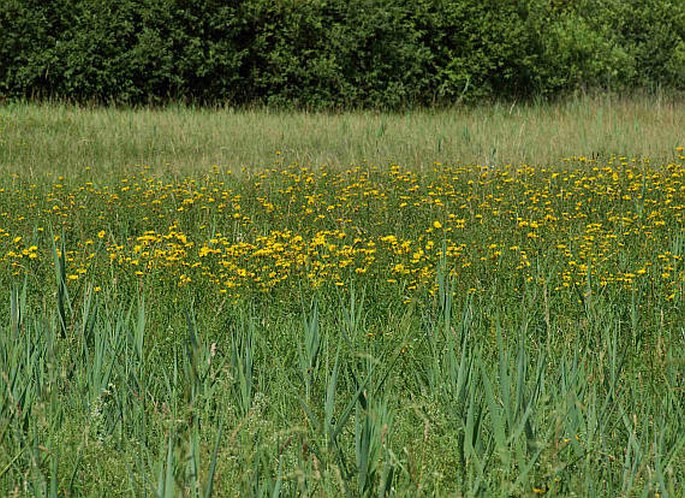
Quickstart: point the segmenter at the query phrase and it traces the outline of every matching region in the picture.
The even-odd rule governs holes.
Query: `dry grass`
[[[184,107],[134,110],[104,108],[88,109],[58,104],[13,104],[0,107],[0,167],[5,171],[34,175],[40,172],[76,172],[88,166],[107,172],[131,165],[147,164],[157,170],[184,172],[198,171],[216,164],[232,169],[272,164],[279,156],[286,162],[343,166],[365,162],[380,164],[396,162],[413,168],[435,162],[497,165],[505,163],[552,164],[572,155],[603,156],[612,155],[647,156],[656,161],[671,160],[675,146],[685,144],[685,108],[682,102],[644,97],[625,99],[596,97],[576,99],[557,104],[503,105],[465,109],[416,111],[399,114],[364,112],[335,114],[325,113],[289,113],[264,110],[194,109]]]

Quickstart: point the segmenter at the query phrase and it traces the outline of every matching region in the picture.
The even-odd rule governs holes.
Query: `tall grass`
[[[433,308],[396,310],[393,321],[375,326],[381,339],[369,340],[359,331],[370,330],[361,317],[373,311],[362,298],[304,306],[299,317],[235,308],[223,336],[211,323],[197,320],[189,304],[174,326],[182,339],[170,342],[153,329],[162,325],[148,320],[149,304],[141,299],[107,303],[88,294],[77,306],[66,337],[62,337],[60,311],[55,305],[39,309],[28,303],[24,286],[15,287],[11,294],[11,316],[1,335],[0,487],[5,495],[63,496],[99,495],[172,496],[438,496],[452,494],[471,496],[526,496],[545,493],[552,496],[680,496],[685,476],[685,401],[683,395],[683,340],[662,329],[654,348],[636,348],[631,335],[625,334],[616,316],[622,312],[620,303],[597,302],[587,324],[593,348],[567,342],[562,334],[540,348],[530,316],[543,316],[529,295],[519,311],[472,298],[456,301],[448,279]]]
[[[80,171],[87,167],[100,171],[118,171],[127,166],[146,164],[158,171],[185,172],[207,169],[216,164],[229,169],[273,164],[274,160],[319,165],[347,166],[367,161],[375,165],[394,162],[413,167],[421,167],[435,162],[480,164],[529,163],[548,165],[574,155],[597,156],[620,155],[649,157],[656,161],[668,160],[674,147],[685,142],[685,113],[681,102],[651,97],[618,98],[604,97],[582,97],[558,103],[514,104],[388,114],[367,112],[335,113],[294,113],[251,110],[174,108],[133,110],[105,108],[81,108],[60,104],[11,104],[0,107],[0,170],[37,176],[46,171],[66,173]]]
[[[679,497],[685,492],[685,322],[683,310],[683,187],[682,114],[677,104],[653,101],[581,100],[557,105],[423,112],[400,115],[291,115],[254,111],[76,109],[65,106],[13,105],[0,109],[1,124],[0,239],[4,306],[0,306],[0,496],[96,496],[199,497],[568,496]],[[644,160],[579,161],[556,168],[432,168],[432,160],[489,163],[516,161],[556,164],[563,155],[615,153],[662,156],[658,168]],[[415,166],[305,169],[289,160],[340,165],[362,159]],[[206,172],[215,161],[236,168],[282,165],[257,176]],[[118,169],[147,162],[157,173],[138,169],[129,177]],[[284,274],[274,287],[259,286]]]

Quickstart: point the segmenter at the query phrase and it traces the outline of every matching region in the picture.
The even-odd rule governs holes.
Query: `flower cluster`
[[[17,182],[0,187],[0,259],[14,275],[47,271],[63,242],[69,282],[91,278],[100,290],[114,274],[119,279],[157,279],[178,286],[203,285],[234,298],[256,292],[274,292],[304,285],[345,287],[356,280],[398,290],[405,294],[421,289],[436,292],[438,271],[450,272],[466,290],[484,289],[492,279],[508,279],[517,285],[542,279],[555,291],[590,287],[626,290],[644,284],[670,301],[683,294],[685,243],[685,172],[682,161],[657,167],[644,160],[615,157],[602,164],[579,156],[554,167],[510,166],[493,169],[435,164],[423,171],[405,169],[397,165],[386,167],[359,166],[341,170],[290,165],[255,171],[227,172],[217,167],[204,175],[178,180],[153,175],[145,168],[101,184],[93,178],[59,179],[42,184]]]

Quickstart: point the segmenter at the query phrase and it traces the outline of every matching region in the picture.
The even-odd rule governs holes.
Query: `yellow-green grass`
[[[346,166],[366,162],[373,164],[398,163],[418,169],[434,162],[486,165],[532,163],[539,165],[553,164],[568,156],[606,157],[612,154],[649,157],[656,162],[671,159],[673,148],[685,142],[685,110],[681,101],[648,97],[580,97],[553,104],[512,104],[440,110],[420,110],[395,114],[367,112],[333,113],[294,113],[263,110],[199,109],[183,107],[134,110],[103,108],[82,108],[61,104],[11,104],[0,107],[0,170],[27,175],[39,175],[46,171],[73,172],[89,167],[102,171],[116,171],[130,164],[147,164],[157,171],[194,172],[218,165],[231,169],[270,165],[277,156],[288,162],[316,165]]]
[[[605,101],[511,110],[538,124],[535,154],[520,165],[510,140],[509,157],[494,164],[475,151],[461,161],[427,153],[430,131],[479,115],[494,136],[525,137],[504,131],[509,109],[386,115],[296,115],[180,109],[153,111],[78,110],[60,106],[12,106],[3,110],[4,143],[16,143],[20,127],[36,152],[23,151],[0,181],[0,281],[7,305],[0,308],[0,495],[73,496],[558,496],[680,496],[685,482],[685,157],[674,125],[667,139],[641,114],[612,141],[607,108],[647,112],[645,101]],[[542,142],[552,124],[570,134],[570,116],[592,111],[603,119],[574,151]],[[228,143],[216,128],[235,131],[247,122],[254,123],[233,155],[211,156],[209,144]],[[385,120],[386,149],[352,166],[374,139],[370,130]],[[357,133],[349,148],[336,149],[322,122]],[[335,158],[293,156],[286,143],[289,136],[303,148]],[[256,123],[270,124],[273,143],[246,141],[260,132]],[[411,121],[420,124],[409,153],[401,147]],[[601,135],[605,156],[594,159],[587,144]],[[652,115],[677,117],[677,105],[665,104]],[[85,134],[101,143],[95,147],[75,138]],[[652,159],[621,155],[651,151]],[[646,139],[627,141],[638,129]]]

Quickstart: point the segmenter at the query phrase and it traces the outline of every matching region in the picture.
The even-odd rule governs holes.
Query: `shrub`
[[[266,105],[291,108],[397,108],[498,99],[522,99],[594,89],[618,91],[666,89],[676,91],[685,90],[685,4],[663,0],[487,0],[479,3],[465,0],[245,0],[234,2],[211,0],[149,0],[137,1],[57,0],[47,3],[31,0],[7,0],[0,5],[0,98],[55,98],[103,103],[142,104],[184,101],[203,104]]]

